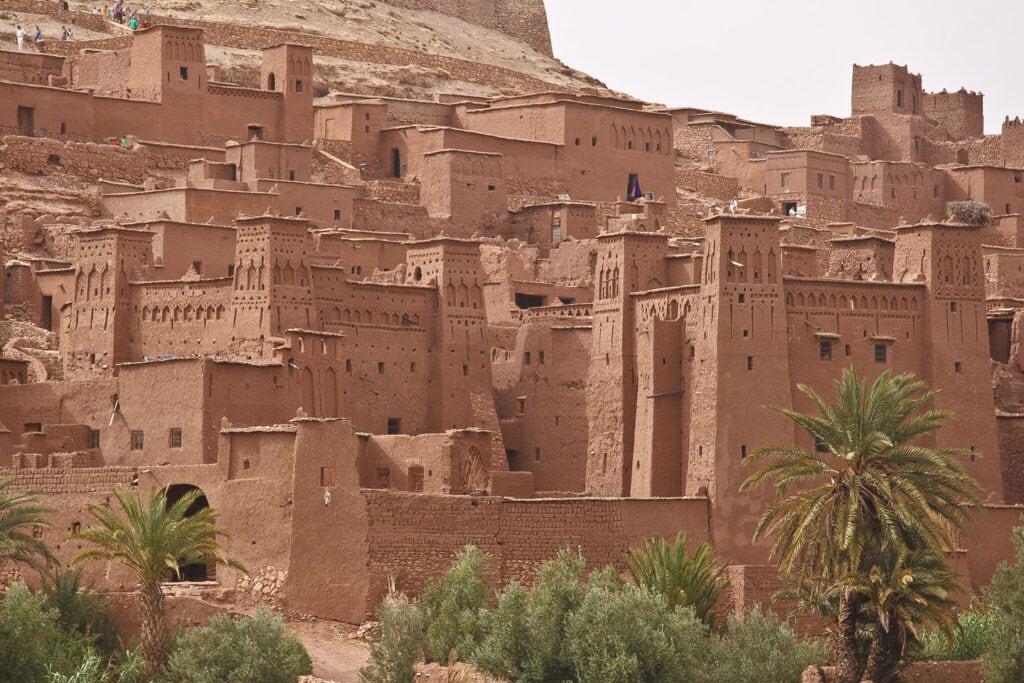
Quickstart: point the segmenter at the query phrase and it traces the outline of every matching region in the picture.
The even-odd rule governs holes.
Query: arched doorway
[[[209,508],[209,503],[205,494],[198,487],[187,484],[173,484],[166,489],[166,503],[169,508],[179,501],[185,495],[193,491],[199,491],[200,495],[186,511],[186,517],[190,517],[205,508]],[[215,565],[197,564],[181,566],[180,576],[174,576],[172,572],[167,580],[171,582],[185,582],[208,581],[215,579]]]

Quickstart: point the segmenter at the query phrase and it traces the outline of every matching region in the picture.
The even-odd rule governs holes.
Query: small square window
[[[593,148],[597,146],[597,141],[598,141],[597,137],[592,137],[591,143]],[[1016,181],[1019,182],[1019,181],[1020,180]]]
[[[822,173],[818,173],[817,176],[817,186],[820,190],[821,189],[823,188],[823,184],[824,176]]]
[[[35,433],[42,432],[42,427],[41,423],[24,423],[23,428],[23,433]]]
[[[401,418],[389,417],[387,420],[387,434],[401,434]]]
[[[302,207],[296,206],[294,210],[295,216],[301,216],[302,212]]]
[[[378,362],[377,366],[378,372],[378,374],[384,374],[385,370],[385,363],[383,362]]]
[[[410,365],[410,371],[411,373],[415,373],[416,371],[416,364],[415,362],[411,362]]]
[[[322,467],[320,474],[320,487],[331,487],[335,486],[335,467]]]
[[[819,356],[820,360],[826,361],[830,361],[832,358],[832,341],[821,341],[819,344]]]
[[[741,459],[745,459],[747,456],[747,449],[746,445],[741,445]]]
[[[835,176],[830,174],[829,179],[829,190],[835,190]]]
[[[179,71],[179,75],[181,80],[188,80],[188,67],[180,67]]]
[[[961,362],[959,361],[955,361],[954,364],[954,369],[955,373],[960,374],[961,372]]]
[[[335,222],[336,221],[341,220],[341,210],[339,209],[335,209],[333,213]]]
[[[179,428],[171,428],[169,438],[169,444],[171,448],[182,448],[182,430]]]
[[[144,447],[144,432],[140,430],[136,431],[131,431],[131,450],[142,450]]]
[[[465,363],[462,367],[463,375],[468,377],[469,373],[469,365]]]
[[[288,177],[289,181],[295,181],[296,177],[296,174],[294,170],[289,170],[288,173]]]
[[[89,448],[92,449],[100,448],[100,434],[99,430],[90,430],[89,439]]]
[[[295,92],[299,93],[303,92],[303,84],[302,80],[296,80],[295,85]]]
[[[753,357],[748,355],[747,360],[747,369],[748,371],[752,371],[753,367]]]
[[[739,294],[738,295],[738,303],[744,303],[745,301],[745,294],[741,293]]]
[[[950,302],[950,311],[952,312],[956,312],[957,310],[957,303],[955,302]]]
[[[884,344],[875,344],[874,349],[874,355],[876,363],[887,363],[887,346]]]
[[[815,436],[815,451],[818,453],[828,453],[829,451],[828,446],[820,439]]]
[[[540,447],[535,447],[535,461],[540,461],[541,457],[541,451]]]
[[[202,273],[202,261],[193,261],[192,265],[194,270],[195,270],[196,274],[201,275]]]
[[[364,132],[367,134],[371,133],[370,132],[370,126],[364,126]]]
[[[520,398],[516,401],[518,402],[518,413],[521,415],[525,414],[526,400],[525,398]]]
[[[581,142],[580,138],[575,138],[574,143],[575,146],[580,146]]]

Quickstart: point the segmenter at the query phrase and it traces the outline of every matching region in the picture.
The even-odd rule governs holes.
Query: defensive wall
[[[504,67],[445,56],[395,47],[376,45],[291,31],[164,16],[153,13],[149,20],[155,25],[163,24],[204,29],[205,43],[213,45],[248,50],[260,50],[273,45],[287,43],[311,46],[321,56],[366,63],[412,65],[449,72],[451,78],[490,86],[508,94],[557,91],[568,92],[568,88],[541,80]],[[123,49],[131,46],[131,34],[92,41],[40,41],[39,49],[51,55],[71,56],[83,49],[110,50]],[[45,14],[63,19],[88,22],[99,17],[83,12],[65,12],[60,9],[60,3],[37,0],[9,0],[9,10]],[[541,0],[495,0],[502,4],[539,4]],[[109,32],[111,27],[100,18],[101,25],[89,28]],[[541,52],[550,55],[550,46]]]

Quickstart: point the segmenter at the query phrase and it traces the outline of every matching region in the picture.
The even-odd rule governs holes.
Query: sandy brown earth
[[[311,622],[297,621],[287,623],[287,628],[298,636],[306,648],[313,662],[313,676],[337,683],[355,683],[359,682],[358,671],[368,660],[368,648],[364,642],[348,638],[355,628],[338,622],[319,621]]]

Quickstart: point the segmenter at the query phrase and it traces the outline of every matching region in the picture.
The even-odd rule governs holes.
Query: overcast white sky
[[[999,133],[1004,116],[1024,116],[1024,81],[1019,50],[1024,36],[1024,1],[1009,0],[701,0],[546,0],[555,56],[571,66],[594,76],[613,88],[642,99],[672,106],[693,106],[733,113],[755,121],[780,125],[808,125],[812,114],[850,115],[851,65],[896,62],[922,75],[925,91],[958,90],[961,86],[984,93],[986,133]]]

